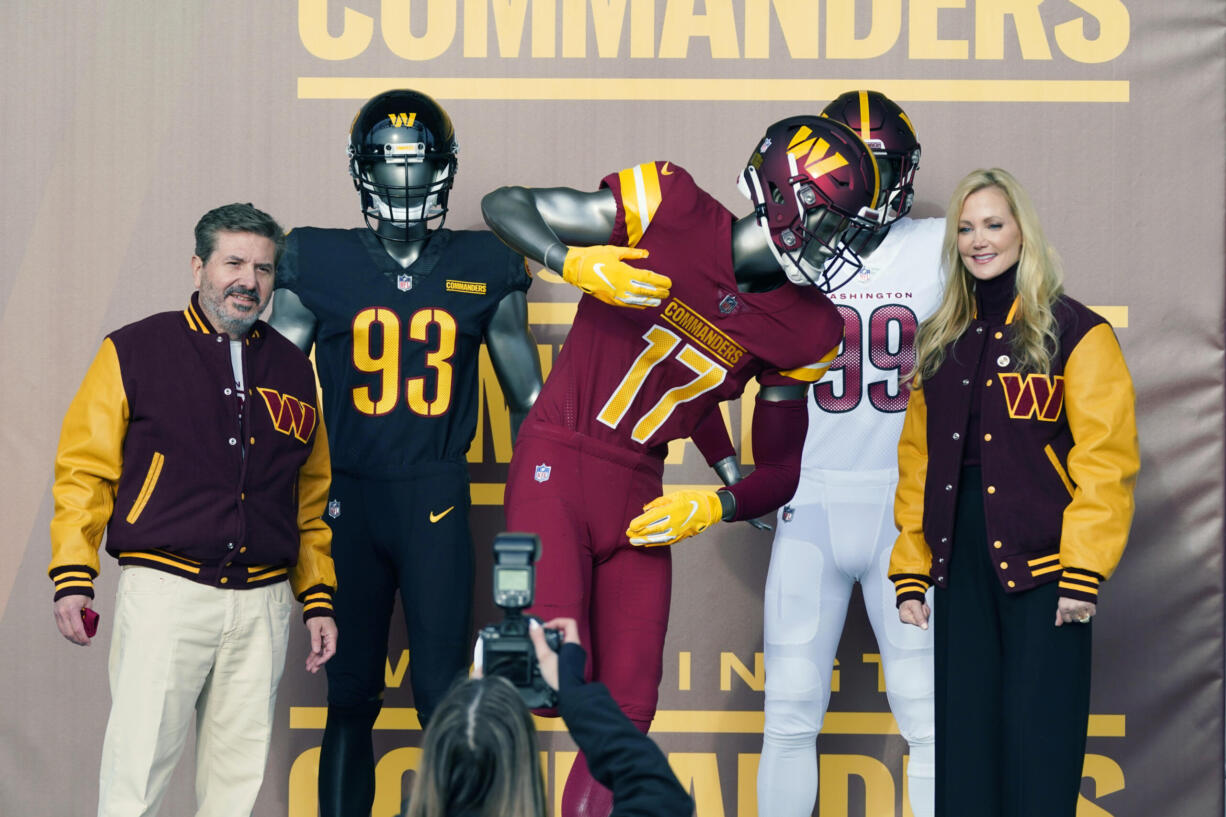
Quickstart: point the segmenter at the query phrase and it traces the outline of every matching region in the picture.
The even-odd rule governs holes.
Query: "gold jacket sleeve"
[[[890,559],[889,574],[896,583],[896,589],[901,593],[903,589],[898,583],[900,576],[930,576],[932,554],[923,534],[924,491],[928,464],[927,439],[927,414],[925,397],[921,385],[913,384],[907,406],[898,449],[898,466],[899,474],[894,507],[895,524],[899,531]]]
[[[1134,510],[1134,486],[1139,467],[1139,449],[1135,418],[1135,397],[1133,385],[1117,340],[1108,324],[1101,324],[1087,332],[1070,355],[1065,368],[1065,408],[1074,444],[1068,455],[1068,471],[1075,488],[1062,517],[1060,560],[1064,567],[1091,571],[1106,579],[1113,573],[1124,550]]]
[[[331,593],[337,584],[334,566],[330,551],[331,543],[331,530],[322,518],[330,486],[330,453],[325,425],[321,413],[311,453],[299,470],[298,483],[299,510],[298,517],[300,544],[298,560],[290,575],[291,586],[296,596],[304,601],[304,614],[311,612],[310,607],[314,604],[325,604],[331,608]],[[313,592],[304,599],[304,593],[322,587],[327,588],[327,592]]]
[[[70,566],[85,566],[97,575],[100,566],[98,551],[113,508],[122,465],[123,445],[129,419],[129,409],[116,350],[111,340],[106,338],[92,363],[64,418],[56,456],[53,490],[54,509],[50,527],[52,557],[49,570]],[[92,587],[92,581],[84,579],[86,587]]]

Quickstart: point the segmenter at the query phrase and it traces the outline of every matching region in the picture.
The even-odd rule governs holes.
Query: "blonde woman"
[[[1113,331],[1105,320],[1063,293],[1061,268],[1024,190],[1009,172],[993,169],[974,171],[958,184],[947,213],[942,265],[949,271],[940,306],[918,331],[916,370],[900,443],[895,516],[900,532],[889,563],[902,621],[927,629],[931,612],[926,593],[934,586],[936,711],[936,815],[1075,816],[1089,710],[1091,633],[1100,584],[1112,574],[1124,549],[1133,511],[1133,487],[1139,464],[1132,383]]]

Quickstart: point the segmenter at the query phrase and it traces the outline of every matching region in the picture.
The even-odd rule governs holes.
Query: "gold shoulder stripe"
[[[655,163],[645,163],[619,172],[622,203],[625,215],[629,246],[633,247],[637,245],[647,230],[662,200],[658,170]]]

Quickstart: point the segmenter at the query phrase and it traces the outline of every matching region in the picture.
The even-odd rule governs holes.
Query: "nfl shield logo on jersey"
[[[335,519],[340,516],[341,510],[339,499],[330,499],[327,505],[326,512],[329,517]]]
[[[539,484],[549,480],[551,471],[551,467],[546,464],[540,464],[535,467],[534,478]]]
[[[782,522],[791,522],[793,518],[794,514],[794,509],[791,505],[787,505],[783,508],[782,515]]]
[[[411,290],[413,286],[412,276],[408,274],[403,273],[397,276],[397,288],[402,292],[407,292]]]

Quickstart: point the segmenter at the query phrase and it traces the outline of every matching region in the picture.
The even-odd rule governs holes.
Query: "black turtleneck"
[[[975,293],[977,305],[977,316],[971,327],[984,326],[986,331],[1001,331],[1016,295],[1016,263],[995,278],[977,281]],[[969,412],[966,443],[963,450],[963,466],[980,465],[980,409],[983,389],[987,379],[993,376],[995,361],[988,360],[986,355],[981,355]]]

